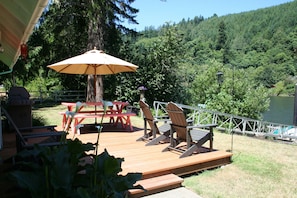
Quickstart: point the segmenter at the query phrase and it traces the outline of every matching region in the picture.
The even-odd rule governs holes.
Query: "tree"
[[[88,6],[87,16],[88,24],[88,41],[87,48],[90,50],[96,47],[97,49],[104,50],[115,53],[119,50],[120,36],[121,31],[127,32],[133,32],[120,24],[123,20],[127,20],[132,23],[137,23],[135,19],[135,14],[139,11],[136,9],[131,7],[130,4],[134,2],[134,0],[91,0]],[[89,74],[88,78],[87,101],[98,101],[103,98],[103,80],[101,75],[97,76],[96,89],[94,86],[94,76]],[[96,99],[94,93],[94,89],[97,90]]]
[[[83,88],[86,84],[85,75],[70,75],[60,74],[47,69],[46,65],[83,53],[96,47],[98,49],[103,50],[119,57],[119,52],[121,41],[121,34],[125,32],[135,33],[121,24],[122,20],[127,20],[132,23],[137,23],[134,14],[139,11],[129,6],[134,0],[125,1],[123,0],[94,0],[90,1],[84,0],[75,0],[71,1],[61,0],[58,1],[52,1],[46,14],[42,17],[43,21],[33,34],[29,43],[30,51],[35,51],[39,49],[31,58],[27,66],[28,70],[25,72],[20,72],[30,76],[32,81],[36,77],[42,77],[45,79],[50,76],[52,78],[58,78],[56,85],[61,83],[65,89],[72,89]],[[103,97],[103,84],[102,77],[98,76],[96,84],[98,88],[97,101]],[[94,82],[88,82],[88,94],[87,101],[94,100]],[[44,76],[39,76],[40,65],[42,67]],[[93,76],[89,76],[89,81],[93,81]],[[25,67],[19,67],[20,69]]]
[[[183,101],[181,93],[182,87],[182,80],[184,79],[179,78],[179,74],[183,72],[179,70],[179,64],[184,56],[184,52],[182,43],[181,36],[177,28],[168,25],[162,30],[160,37],[156,38],[145,38],[140,40],[130,47],[132,59],[136,64],[142,66],[137,70],[139,71],[133,75],[135,76],[134,81],[128,83],[136,86],[144,86],[149,89],[145,92],[145,97],[148,103],[152,103],[154,100],[167,101]]]
[[[192,102],[195,106],[198,104],[205,104],[208,109],[226,113],[257,119],[261,119],[261,113],[265,112],[269,105],[269,101],[268,92],[264,86],[258,84],[253,81],[255,71],[252,69],[247,70],[231,68],[226,65],[225,66],[215,61],[209,62],[210,67],[206,65],[200,68],[199,72],[194,81],[191,88]],[[224,74],[224,80],[221,86],[217,83],[217,72],[221,70]]]
[[[221,21],[219,24],[218,34],[216,46],[216,50],[218,50],[225,49],[227,40],[226,29],[224,21]]]

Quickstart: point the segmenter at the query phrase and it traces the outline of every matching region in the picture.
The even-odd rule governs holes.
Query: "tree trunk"
[[[96,10],[96,6],[92,6],[92,10],[89,16],[90,17],[89,21],[88,36],[88,41],[87,50],[91,50],[95,48],[99,50],[104,50],[104,24],[101,19],[105,17],[100,15],[100,10]],[[104,91],[103,86],[103,78],[101,75],[97,75],[95,78],[94,75],[88,75],[87,97],[86,100],[88,102],[97,102],[103,99],[103,95]],[[94,79],[96,79],[96,83],[94,83]],[[94,5],[94,2],[92,2],[92,5]]]
[[[88,79],[87,96],[87,102],[97,102],[103,99],[103,79],[101,75],[97,75],[96,78],[96,88],[94,85],[94,75],[88,75]]]

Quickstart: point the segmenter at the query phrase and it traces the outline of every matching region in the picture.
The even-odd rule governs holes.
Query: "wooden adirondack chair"
[[[166,109],[168,113],[169,117],[171,121],[171,134],[174,130],[177,137],[173,137],[173,134],[170,135],[171,139],[170,141],[170,145],[162,151],[174,150],[182,153],[180,158],[192,155],[195,152],[199,153],[199,148],[201,148],[203,144],[209,141],[210,145],[209,146],[209,151],[212,151],[213,147],[213,128],[216,127],[216,124],[209,124],[205,125],[191,126],[187,120],[183,110],[174,103],[169,102]],[[180,146],[181,142],[186,142],[186,146]]]
[[[4,108],[0,107],[2,112],[3,112],[6,117],[11,125],[12,125],[13,129],[16,133],[16,146],[17,152],[21,151],[25,149],[32,149],[34,146],[34,144],[38,144],[40,146],[54,146],[61,145],[63,142],[60,141],[63,135],[64,138],[67,134],[63,131],[55,131],[55,129],[56,125],[44,126],[39,126],[24,128],[18,128],[9,114]],[[32,144],[30,140],[34,140],[35,139],[43,139],[43,141],[38,141],[33,143]],[[39,130],[39,132],[34,132],[33,134],[32,130]]]
[[[148,104],[147,104],[143,101],[139,101],[139,104],[144,116],[144,135],[138,139],[138,141],[141,140],[148,141],[147,145],[145,146],[158,144],[161,142],[165,141],[169,141],[170,129],[170,124],[168,123],[162,124],[164,125],[158,126],[157,124],[159,120],[153,116]],[[150,129],[148,129],[147,124],[148,122]],[[166,117],[167,119],[169,118],[167,117]]]

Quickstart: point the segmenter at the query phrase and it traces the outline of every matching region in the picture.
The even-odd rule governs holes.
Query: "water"
[[[270,97],[270,104],[269,111],[263,113],[263,120],[265,121],[283,124],[292,125],[293,125],[294,102],[294,97],[286,97],[272,96],[274,97]]]

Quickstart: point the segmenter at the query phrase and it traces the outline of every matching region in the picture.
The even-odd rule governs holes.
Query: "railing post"
[[[233,116],[231,116],[229,122],[229,132],[232,133],[233,133]]]
[[[295,84],[295,88],[294,103],[294,108],[293,123],[296,127],[297,125],[297,84]]]
[[[212,123],[218,124],[217,121],[217,115],[214,111],[212,114]]]
[[[153,104],[155,111],[155,116],[157,117],[159,113],[159,106],[160,104],[159,103],[155,103],[155,100]]]
[[[243,126],[242,133],[245,134],[246,133],[246,129],[247,121],[245,118],[243,122]]]

